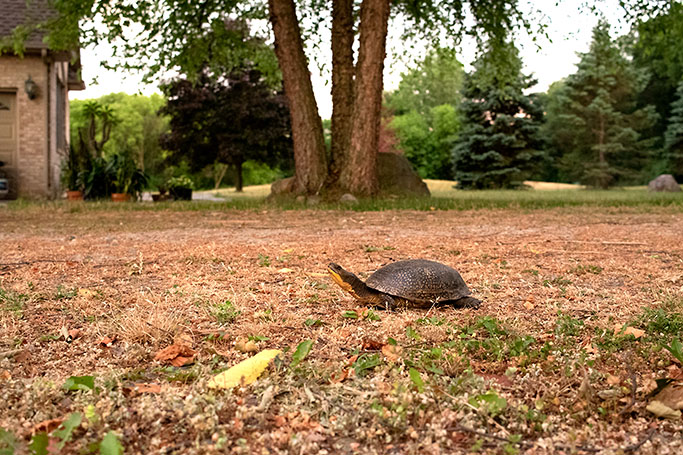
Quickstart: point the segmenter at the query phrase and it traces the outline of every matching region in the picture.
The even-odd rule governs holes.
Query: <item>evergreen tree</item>
[[[554,154],[561,157],[558,164],[567,178],[593,187],[606,188],[616,184],[634,182],[644,177],[641,173],[651,157],[651,140],[642,140],[640,132],[650,127],[656,118],[653,106],[636,109],[636,97],[647,81],[645,73],[636,69],[610,37],[610,26],[601,20],[594,30],[589,52],[582,54],[576,73],[569,76],[553,95],[553,100],[548,102],[547,123],[547,136]]]
[[[665,140],[665,150],[668,170],[679,182],[683,181],[683,79],[678,85],[675,99],[671,104],[671,114],[666,132],[664,136]]]
[[[463,90],[463,99],[461,106],[462,129],[453,151],[453,162],[454,176],[458,183],[458,188],[469,189],[512,188],[520,186],[542,156],[538,132],[542,121],[543,113],[537,97],[525,95],[524,91],[535,85],[536,81],[521,73],[522,63],[517,50],[511,42],[503,46],[492,46],[476,60],[473,73],[466,75]]]

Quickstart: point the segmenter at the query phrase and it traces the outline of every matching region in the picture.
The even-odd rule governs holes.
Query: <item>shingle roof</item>
[[[45,21],[55,16],[56,11],[48,5],[48,0],[0,0],[0,37],[4,37],[12,35],[14,29],[19,25],[35,25]],[[45,32],[36,30],[32,32],[26,41],[25,46],[27,50],[38,49],[47,49],[48,46],[43,42]]]

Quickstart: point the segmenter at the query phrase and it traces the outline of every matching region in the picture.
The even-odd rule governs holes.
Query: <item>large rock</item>
[[[427,186],[413,169],[410,163],[405,156],[394,153],[378,153],[378,171],[379,185],[381,193],[400,196],[431,196]]]
[[[648,190],[652,192],[680,192],[681,190],[680,186],[671,174],[663,174],[649,182],[648,186]]]

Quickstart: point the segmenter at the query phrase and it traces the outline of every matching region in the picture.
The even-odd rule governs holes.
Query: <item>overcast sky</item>
[[[538,84],[532,91],[545,91],[550,84],[574,72],[578,61],[577,52],[586,52],[590,43],[591,31],[598,19],[593,13],[578,10],[582,0],[563,0],[557,7],[552,0],[530,0],[531,7],[540,8],[547,17],[549,40],[541,36],[537,37],[540,48],[526,36],[518,37],[517,44],[524,62],[526,73],[532,73],[538,80]],[[112,92],[141,93],[147,95],[158,92],[157,86],[143,86],[140,82],[141,76],[127,74],[120,71],[106,71],[100,67],[100,61],[112,60],[111,49],[105,43],[97,47],[82,50],[83,75],[87,88],[83,91],[72,91],[69,96],[74,99],[96,98]],[[391,90],[397,87],[401,79],[401,73],[406,70],[405,64],[391,58],[392,51],[401,53],[400,42],[390,30],[389,53],[385,66],[385,90]],[[329,74],[320,74],[319,68],[312,66],[311,70],[315,92],[321,116],[326,119],[331,116],[331,104]],[[621,33],[617,20],[622,16],[616,0],[602,0],[602,9],[613,26],[613,35]],[[459,51],[459,58],[468,70],[475,55],[474,43],[465,39]],[[93,83],[93,78],[97,74],[97,84]],[[414,56],[419,57],[419,49]]]

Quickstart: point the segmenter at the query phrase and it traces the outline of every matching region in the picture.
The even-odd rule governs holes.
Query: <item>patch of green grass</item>
[[[0,311],[4,312],[13,313],[17,317],[21,317],[24,307],[25,303],[28,299],[27,295],[18,293],[0,288]]]
[[[264,192],[249,192],[248,186],[245,190],[246,197],[231,197],[224,202],[194,201],[179,201],[155,203],[141,203],[119,204],[108,201],[88,201],[75,207],[65,201],[34,201],[24,200],[12,201],[7,204],[8,210],[36,210],[61,211],[65,213],[101,211],[201,211],[278,209],[289,210],[344,210],[363,211],[408,210],[433,211],[440,210],[519,209],[542,209],[562,207],[636,207],[645,208],[658,206],[683,210],[683,196],[678,193],[651,193],[644,189],[580,190],[491,190],[471,191],[450,189],[446,191],[433,192],[437,197],[407,198],[386,198],[360,199],[357,203],[350,206],[337,202],[324,202],[312,207],[303,202],[288,198],[267,199]]]
[[[574,337],[579,336],[584,328],[584,322],[571,316],[560,312],[556,321],[555,334],[562,337]]]
[[[237,310],[230,300],[225,300],[227,301],[217,304],[215,304],[212,309],[212,315],[219,323],[224,324],[232,323],[238,318],[241,313],[239,310]]]
[[[57,290],[55,294],[55,300],[62,300],[71,299],[77,296],[78,292],[79,291],[75,288],[67,289],[63,286],[62,285],[58,285]]]
[[[594,265],[586,265],[580,264],[568,271],[568,273],[572,273],[578,275],[582,275],[588,273],[595,274],[599,274],[603,271],[602,267]]]
[[[572,282],[562,276],[558,276],[550,279],[544,279],[543,282],[543,286],[548,287],[552,286],[556,286],[561,288],[572,284]]]
[[[661,303],[658,307],[650,308],[644,308],[642,313],[631,325],[643,328],[647,333],[649,337],[658,338],[663,338],[668,340],[683,333],[683,297],[674,296],[670,296]]]
[[[271,263],[270,259],[268,255],[264,255],[259,253],[258,256],[258,265],[261,267],[267,267],[271,265]]]

